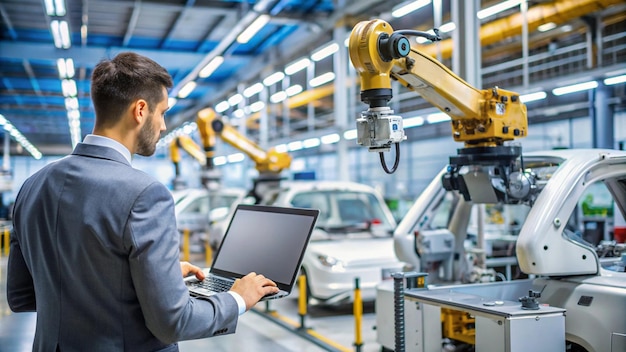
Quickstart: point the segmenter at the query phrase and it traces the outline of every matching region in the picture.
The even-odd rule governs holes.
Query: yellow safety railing
[[[205,243],[205,259],[206,267],[210,267],[211,266],[213,257],[212,248],[210,245],[208,239]]]
[[[183,256],[182,260],[185,261],[189,261],[190,259],[190,244],[189,242],[190,232],[188,229],[184,229],[183,232],[183,241],[182,245],[183,249]]]
[[[354,302],[353,303],[353,311],[355,322],[355,338],[354,345],[356,349],[356,352],[360,352],[363,344],[362,333],[362,327],[363,307],[360,286],[359,282],[359,278],[355,278]]]
[[[306,275],[300,275],[298,283],[299,287],[298,308],[298,313],[300,317],[300,329],[305,329],[305,317],[307,313],[307,302],[308,300],[306,288]]]
[[[10,245],[10,230],[7,228],[5,228],[3,232],[4,248],[4,255],[7,256],[9,255]]]

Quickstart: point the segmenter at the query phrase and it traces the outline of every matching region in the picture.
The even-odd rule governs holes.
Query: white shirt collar
[[[88,144],[102,146],[111,148],[117,151],[124,156],[124,157],[130,164],[132,157],[130,151],[123,145],[117,141],[110,138],[98,135],[89,134],[84,138],[83,143]]]

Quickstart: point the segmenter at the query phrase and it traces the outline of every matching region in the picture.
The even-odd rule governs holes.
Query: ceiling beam
[[[24,69],[28,76],[32,87],[44,109],[47,109],[48,107],[44,100],[42,99],[43,95],[38,82],[31,65],[29,61],[25,59],[25,60],[22,61]]]
[[[64,50],[57,49],[52,45],[44,45],[36,43],[0,41],[0,52],[2,52],[2,59],[29,60],[33,58],[37,58],[41,60],[50,60],[56,67],[56,59],[64,57],[72,57],[76,66],[94,67],[100,60],[114,57],[117,53],[132,50],[128,48],[120,47],[111,47],[107,48],[95,47],[74,47]],[[159,49],[155,50],[141,49],[132,49],[136,53],[149,57],[170,70],[186,70],[198,64],[205,56],[205,54],[188,52],[171,51]]]
[[[134,31],[139,18],[139,16],[141,9],[141,2],[140,0],[136,0],[132,12],[130,22],[129,20],[128,26],[125,33],[123,41],[122,46],[127,47],[132,37],[132,35]]]
[[[8,15],[6,10],[2,4],[0,4],[0,14],[7,28],[9,35],[13,40],[17,40],[17,34]]]
[[[167,33],[162,40],[159,46],[161,48],[166,48],[169,43],[172,39],[173,35],[178,28],[185,25],[184,21],[187,13],[193,11],[193,7],[195,3],[195,0],[186,0],[185,6],[182,9],[178,14],[174,22],[170,28],[169,28]]]

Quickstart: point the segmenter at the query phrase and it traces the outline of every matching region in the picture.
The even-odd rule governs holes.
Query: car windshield
[[[342,235],[359,233],[371,237],[391,236],[393,228],[383,210],[381,202],[374,194],[364,192],[330,190],[326,191],[313,191],[300,193],[292,198],[291,205],[295,207],[312,208],[319,209],[320,213],[316,226],[330,234]]]
[[[209,202],[211,209],[221,208],[222,207],[229,208],[233,203],[237,201],[239,197],[237,195],[221,194],[217,193],[215,194],[211,194],[209,197]]]

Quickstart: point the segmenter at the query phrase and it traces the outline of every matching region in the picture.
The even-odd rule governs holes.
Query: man
[[[146,174],[131,167],[131,154],[148,156],[154,153],[159,136],[165,129],[164,115],[168,108],[167,89],[172,87],[172,79],[165,69],[150,59],[133,53],[121,53],[113,59],[100,62],[92,73],[91,93],[96,115],[95,129],[70,155],[48,165],[25,181],[15,201],[7,284],[7,298],[12,311],[37,311],[37,324],[33,350],[41,351],[178,351],[176,341],[234,333],[239,316],[258,302],[261,297],[278,291],[275,283],[261,275],[252,273],[235,282],[230,292],[216,295],[207,300],[191,298],[183,281],[184,276],[193,274],[200,279],[205,278],[200,268],[179,260],[179,234],[176,228],[173,199],[165,186]]]

